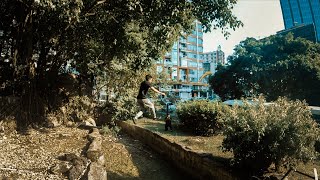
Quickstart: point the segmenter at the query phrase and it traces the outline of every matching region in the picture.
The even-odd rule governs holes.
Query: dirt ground
[[[76,155],[80,155],[87,143],[86,137],[89,131],[75,128],[58,127],[60,128],[48,129],[43,128],[36,130],[31,130],[24,134],[19,133],[15,131],[0,134],[0,179],[19,179],[23,180],[50,179],[54,180],[66,178],[62,175],[55,175],[50,173],[48,170],[59,162],[58,157],[66,153],[75,153]]]
[[[52,180],[67,179],[66,175],[55,175],[50,172],[50,168],[60,163],[59,157],[68,153],[73,153],[79,156],[83,156],[84,150],[86,150],[88,142],[87,137],[89,131],[77,128],[59,127],[51,129],[45,128],[40,128],[36,130],[32,129],[23,134],[15,131],[13,126],[5,129],[5,133],[0,133],[0,180],[8,179],[29,180],[41,180],[45,179]],[[183,174],[176,169],[156,153],[138,141],[124,134],[119,133],[118,137],[110,134],[103,135],[103,148],[106,162],[105,166],[108,173],[108,179],[114,180],[121,179],[143,179],[147,180],[152,179],[161,180],[186,179]]]
[[[54,129],[40,128],[36,130],[31,130],[24,134],[18,132],[12,129],[5,129],[5,133],[0,133],[0,180],[7,179],[32,180],[41,179],[55,180],[68,178],[66,176],[52,174],[49,169],[55,165],[61,162],[58,157],[67,153],[72,153],[82,156],[88,142],[87,138],[88,130],[75,128],[59,127]],[[145,179],[168,180],[191,179],[175,168],[165,159],[137,140],[125,134],[120,133],[117,137],[108,134],[103,136],[103,148],[106,161],[105,166],[108,173],[108,179],[117,180]],[[221,151],[220,147],[223,137],[218,135],[214,138],[192,136],[184,133],[176,129],[168,132],[164,131],[164,122],[140,119],[137,123],[138,126],[142,126],[156,132],[173,141],[180,143],[189,148],[196,151],[210,152],[227,159],[231,158],[232,154],[225,153]],[[319,174],[320,169],[320,161],[315,161],[314,163],[302,164],[298,166],[297,170],[312,176],[313,174],[313,168],[317,168]],[[311,179],[296,172],[292,172],[288,179]]]

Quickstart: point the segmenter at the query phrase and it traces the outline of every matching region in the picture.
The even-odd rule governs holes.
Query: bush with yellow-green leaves
[[[278,171],[280,167],[294,167],[299,162],[307,162],[316,158],[315,144],[319,137],[319,131],[318,124],[312,119],[312,115],[305,102],[298,101],[290,101],[285,98],[280,98],[271,105],[265,105],[264,101],[261,97],[259,101],[256,105],[251,105],[247,103],[243,106],[237,106],[230,108],[227,113],[223,113],[220,117],[225,127],[223,127],[225,138],[222,146],[227,151],[232,151],[234,155],[233,163],[238,167],[248,169],[256,173],[261,173],[273,163]]]
[[[189,101],[178,104],[177,109],[177,114],[180,121],[183,127],[197,135],[208,135],[206,136],[212,135],[218,130],[220,126],[217,118],[220,113],[226,108],[228,108],[226,106],[219,102],[209,102],[205,100],[199,100],[197,101]]]

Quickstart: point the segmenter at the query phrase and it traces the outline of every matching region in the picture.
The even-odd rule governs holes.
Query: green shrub
[[[217,115],[227,106],[220,104],[222,103],[214,102],[210,102],[203,100],[199,101],[189,101],[178,104],[177,109],[177,114],[180,121],[185,129],[189,130],[197,135],[210,135],[214,134],[217,129],[219,128],[219,124],[217,120]]]
[[[116,98],[109,101],[105,103],[104,113],[110,114],[112,117],[111,121],[118,120],[124,120],[133,119],[133,118],[139,110],[139,109],[137,106],[137,101],[135,97],[124,96],[120,98]]]
[[[93,118],[94,116],[94,109],[96,105],[90,97],[86,96],[74,96],[70,98],[69,97],[69,102],[61,109],[66,109],[61,111],[65,111],[67,116],[69,120],[80,122],[87,120],[89,117]]]
[[[102,126],[101,130],[100,131],[101,134],[105,136],[107,135],[111,135],[116,137],[119,133],[120,132],[120,128],[117,126],[110,127],[108,126]]]
[[[267,106],[263,104],[264,100],[260,99],[257,105],[250,105],[246,103],[243,107],[236,106],[230,109],[230,111],[221,115],[221,118],[224,124],[224,132],[225,138],[222,145],[225,150],[234,152],[234,163],[240,167],[247,168],[256,173],[264,171],[273,163],[278,171],[280,167],[294,167],[296,163],[301,161],[306,162],[316,157],[316,154],[314,146],[319,134],[318,126],[312,118],[306,103],[299,101],[289,101],[284,98],[280,98],[272,104]]]

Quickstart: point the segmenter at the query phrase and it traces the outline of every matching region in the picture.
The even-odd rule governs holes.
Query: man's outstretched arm
[[[155,88],[154,87],[150,87],[150,89],[154,90],[153,91],[162,95],[167,95],[165,93],[161,92]]]

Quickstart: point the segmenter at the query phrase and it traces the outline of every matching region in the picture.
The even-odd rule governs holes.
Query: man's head
[[[150,82],[151,83],[153,79],[151,75],[146,75],[146,81]]]

